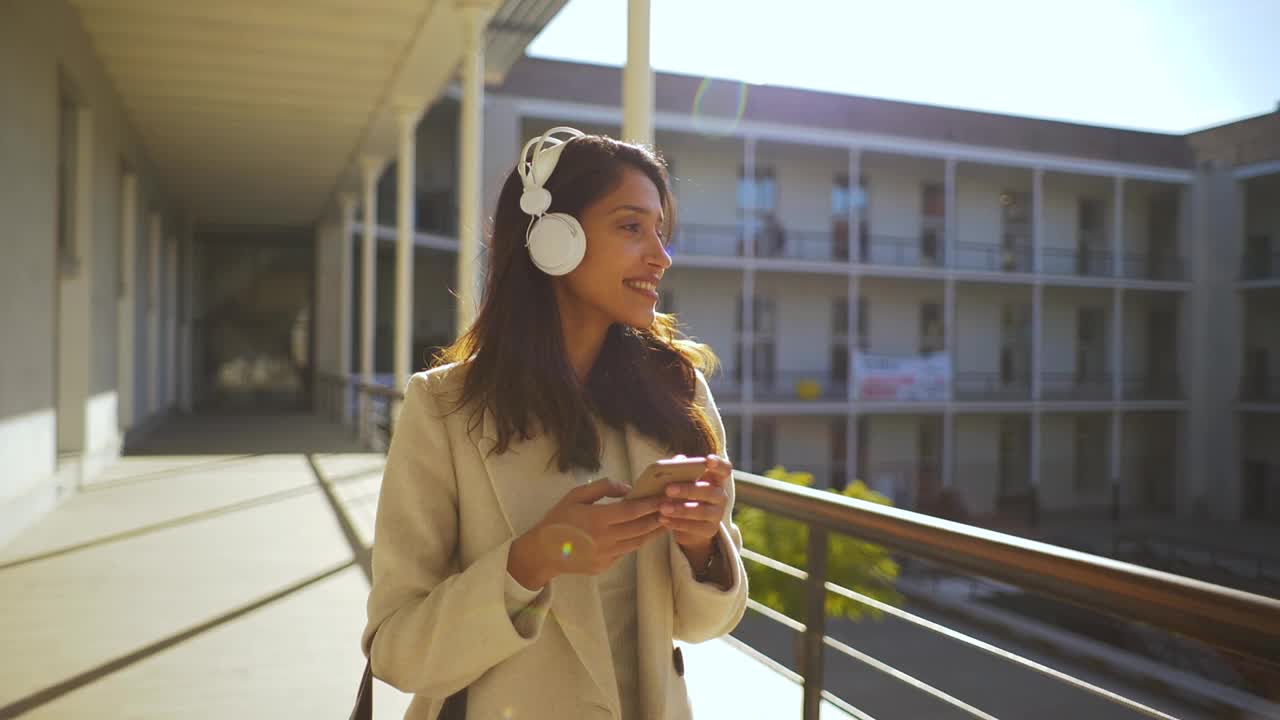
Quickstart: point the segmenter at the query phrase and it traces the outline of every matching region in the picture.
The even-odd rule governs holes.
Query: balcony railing
[[[827,648],[921,691],[969,716],[992,716],[917,677],[889,665],[827,634],[825,606],[829,595],[836,595],[876,610],[931,634],[959,643],[1141,715],[1167,718],[1171,716],[1132,698],[1010,652],[839,584],[828,575],[828,541],[834,533],[881,545],[910,560],[896,585],[911,599],[934,605],[939,598],[936,593],[920,592],[915,560],[953,572],[990,579],[1007,589],[1000,594],[1010,600],[1040,596],[1107,615],[1137,620],[1174,635],[1191,639],[1266,672],[1270,684],[1263,692],[1274,693],[1280,668],[1280,601],[1028,540],[735,471],[738,503],[804,523],[809,527],[804,569],[796,568],[746,548],[743,559],[806,584],[806,600],[801,619],[789,617],[751,598],[747,606],[753,611],[798,633],[802,643],[801,672],[792,675],[804,684],[803,718],[816,719],[823,699],[860,718],[868,715],[822,686]]]
[[[695,224],[680,224],[671,245],[672,254],[681,254],[711,256],[738,256],[742,255],[741,229],[736,226]]]
[[[958,401],[1025,401],[1030,399],[1030,377],[1002,377],[1000,373],[968,372],[956,373],[954,384],[954,395]]]
[[[1262,376],[1260,377],[1251,377],[1243,379],[1240,386],[1240,400],[1248,402],[1271,403],[1280,403],[1280,376]]]
[[[1111,252],[1101,249],[1045,247],[1042,251],[1043,272],[1047,274],[1088,276],[1095,277],[1113,277],[1114,271]]]
[[[1280,278],[1280,252],[1247,252],[1242,256],[1241,280],[1259,280]]]
[[[1172,281],[1187,280],[1185,264],[1182,258],[1165,254],[1152,255],[1140,253],[1126,253],[1122,260],[1122,273],[1125,278],[1134,279]]]
[[[1126,400],[1179,400],[1184,397],[1181,380],[1177,376],[1145,374],[1147,375],[1127,376],[1122,379],[1122,397]]]
[[[813,371],[782,371],[756,378],[753,388],[755,399],[780,401],[785,400],[843,400],[847,398],[847,382],[844,377],[832,378],[830,370],[815,370]]]
[[[1040,597],[1171,634],[1248,669],[1259,696],[1280,697],[1280,600],[1216,586],[1208,583],[903,510],[734,471],[738,508],[752,507],[797,521],[808,528],[803,570],[745,547],[743,561],[788,576],[805,585],[804,606],[793,618],[749,597],[747,608],[800,634],[799,674],[770,659],[775,669],[803,685],[802,716],[806,720],[817,720],[823,699],[858,718],[868,715],[824,686],[824,667],[827,648],[970,716],[992,716],[921,678],[894,667],[827,633],[827,596],[835,595],[914,626],[939,648],[948,643],[1013,666],[1137,714],[1160,718],[1173,717],[1148,704],[971,636],[872,596],[840,585],[842,578],[828,575],[829,540],[836,534],[879,545],[889,550],[903,571],[879,581],[916,605],[945,607],[954,601],[938,591],[941,573],[967,575],[969,584],[992,584],[1005,602]],[[398,391],[322,374],[317,380],[319,410],[340,416],[344,396],[369,413],[374,399],[392,401],[403,399]],[[359,427],[377,426],[376,418],[356,418]],[[1020,635],[1041,624],[1024,619]],[[1149,663],[1138,672],[1154,673]],[[1152,675],[1153,682],[1162,683],[1165,677]]]
[[[814,231],[792,231],[788,230],[774,237],[762,232],[756,239],[756,257],[794,259],[820,261],[832,261],[847,262],[849,258],[849,250],[847,241],[838,243],[830,232]]]
[[[865,256],[861,259],[864,264],[888,266],[930,268],[942,267],[945,261],[944,238],[940,235],[932,252],[926,252],[925,244],[920,237],[901,237],[873,234],[864,242]]]
[[[1049,372],[1041,374],[1041,398],[1045,400],[1072,401],[1102,401],[1110,399],[1112,395],[1112,385],[1110,375],[1106,374],[1082,377],[1073,372]]]
[[[957,243],[954,261],[956,267],[960,269],[1002,272],[1031,272],[1033,268],[1033,247],[1028,244],[1018,244],[1008,247],[997,244],[965,242]]]

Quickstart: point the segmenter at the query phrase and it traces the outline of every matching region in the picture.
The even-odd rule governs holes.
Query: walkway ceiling
[[[464,22],[459,7],[477,7],[492,20],[486,43],[488,78],[497,82],[566,0],[151,0],[71,0],[169,197],[201,227],[310,226],[331,206],[335,190],[357,189],[359,158],[367,154],[386,160],[394,155],[398,108],[420,112],[443,91],[453,77],[463,52]]]

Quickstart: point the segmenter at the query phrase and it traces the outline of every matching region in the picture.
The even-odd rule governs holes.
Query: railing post
[[[803,720],[818,720],[820,707],[824,671],[823,666],[825,623],[825,609],[827,569],[827,530],[810,526],[808,535],[806,604],[803,664],[801,672],[804,679],[803,706]]]

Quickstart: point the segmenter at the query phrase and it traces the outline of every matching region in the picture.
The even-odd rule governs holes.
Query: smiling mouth
[[[624,281],[624,286],[647,297],[652,300],[658,299],[657,287],[654,283],[643,281]]]

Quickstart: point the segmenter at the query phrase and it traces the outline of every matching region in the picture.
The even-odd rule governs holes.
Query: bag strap
[[[371,663],[367,659],[359,689],[355,705],[350,716],[350,720],[372,720],[372,684]]]

